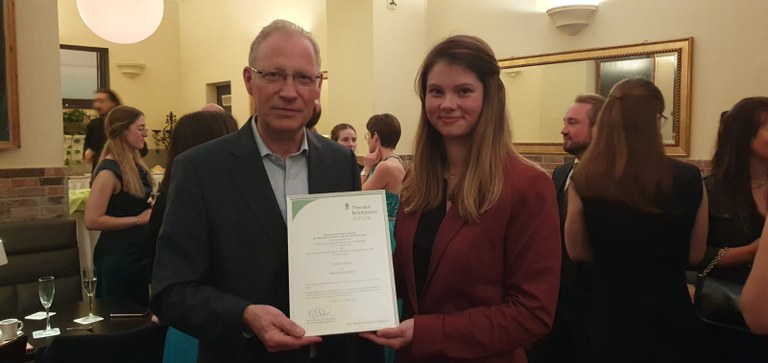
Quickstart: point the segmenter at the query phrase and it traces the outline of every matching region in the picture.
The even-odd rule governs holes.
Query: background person
[[[195,112],[182,116],[177,123],[173,133],[168,153],[168,159],[163,178],[158,188],[158,193],[153,206],[153,212],[149,222],[149,261],[154,261],[156,245],[166,207],[169,186],[172,179],[172,168],[174,159],[183,152],[193,147],[237,131],[237,123],[233,116],[223,111],[203,111]],[[151,264],[149,273],[151,277]]]
[[[471,36],[453,36],[437,44],[424,60],[416,81],[422,106],[415,142],[414,159],[403,186],[396,227],[395,271],[399,297],[404,301],[403,320],[398,327],[361,334],[372,341],[397,349],[397,362],[526,362],[524,348],[548,332],[554,315],[557,296],[560,262],[559,236],[554,189],[548,175],[513,151],[507,117],[505,91],[496,57],[486,42]]]
[[[696,265],[703,258],[707,226],[707,202],[698,168],[665,156],[660,128],[664,104],[663,95],[652,82],[639,78],[621,80],[612,90],[596,122],[595,136],[573,175],[568,190],[568,210],[565,226],[566,248],[573,261],[592,261],[594,268],[587,333],[588,345],[584,348],[588,362],[667,362],[696,361],[693,348],[700,342],[695,338],[696,320],[686,284],[685,271],[689,265]]]
[[[322,109],[319,100],[315,100],[314,105],[313,111],[312,115],[309,120],[305,126],[307,129],[313,132],[316,132],[316,127],[319,122],[320,118],[322,114]]]
[[[364,159],[364,167],[361,173],[362,190],[384,189],[390,226],[392,252],[396,247],[394,236],[395,217],[399,206],[399,196],[405,174],[405,170],[401,159],[395,152],[395,148],[400,138],[401,133],[400,124],[396,117],[390,114],[373,115],[368,121],[366,125],[368,131],[367,138],[369,146],[369,152]]]
[[[373,115],[368,121],[366,125],[368,132],[366,136],[369,146],[369,152],[364,159],[364,167],[361,173],[362,190],[369,190],[384,189],[389,223],[391,250],[395,251],[396,245],[394,234],[396,213],[399,207],[399,195],[405,173],[403,162],[395,152],[395,148],[400,138],[401,133],[400,124],[396,117],[390,114]],[[394,362],[394,350],[388,347],[385,351],[385,362]],[[398,301],[399,311],[402,311],[402,302]]]
[[[763,230],[753,268],[745,284],[740,302],[741,310],[748,325],[755,334],[768,335],[768,310],[765,309],[768,304],[768,223],[766,223]]]
[[[146,273],[147,255],[147,225],[151,214],[150,201],[152,174],[142,160],[139,151],[144,147],[147,130],[143,113],[137,109],[127,106],[117,106],[110,111],[105,121],[107,139],[97,168],[94,173],[92,186],[84,214],[84,222],[88,230],[102,230],[94,251],[93,262],[97,270],[97,298],[122,298],[143,306],[148,306],[148,277]]]
[[[158,194],[155,201],[149,223],[148,250],[150,265],[154,260],[157,239],[162,223],[165,210],[168,191],[172,177],[172,168],[174,159],[183,152],[193,147],[237,131],[237,122],[233,117],[222,110],[198,111],[182,116],[174,128],[168,152],[168,160],[163,179],[158,189]],[[163,363],[196,362],[198,345],[197,340],[173,328],[169,328],[167,333],[163,358]],[[149,273],[151,277],[151,268]]]
[[[580,351],[586,344],[584,331],[590,322],[585,319],[589,310],[589,285],[591,281],[591,263],[582,261],[578,262],[571,261],[567,253],[563,233],[561,233],[562,261],[559,298],[555,319],[551,333],[535,345],[528,353],[529,362],[533,363],[580,362],[583,358]],[[567,187],[576,164],[588,148],[597,116],[605,102],[605,97],[595,94],[583,94],[576,97],[573,105],[569,107],[563,118],[563,127],[561,131],[565,151],[574,156],[576,160],[569,161],[555,168],[552,175],[556,190],[557,201],[560,213],[560,227],[563,232],[567,211]]]
[[[705,180],[705,186],[711,201],[709,207],[709,228],[705,258],[700,266],[702,270],[713,263],[714,268],[709,272],[711,276],[743,284],[746,280],[758,249],[759,240],[768,211],[768,97],[751,97],[740,100],[726,113],[722,114],[715,152],[712,161],[712,173]],[[739,362],[768,361],[767,345],[752,334],[706,324],[708,355],[713,361],[728,361]]]
[[[221,106],[215,103],[208,103],[201,108],[201,111],[210,111],[215,112],[226,113],[226,110]]]
[[[352,334],[321,337],[306,337],[302,328],[289,319],[287,230],[286,225],[286,195],[360,190],[360,177],[354,155],[350,150],[304,128],[314,111],[315,100],[319,99],[322,84],[318,45],[304,29],[286,20],[275,20],[260,31],[251,44],[247,66],[243,69],[244,83],[258,111],[239,131],[191,149],[175,158],[165,215],[158,239],[154,271],[152,309],[162,321],[197,338],[200,343],[199,362],[310,362],[310,344],[315,344],[313,362],[382,362],[384,351]]]
[[[115,107],[121,105],[121,101],[115,92],[110,89],[98,89],[92,102],[92,108],[98,113],[98,117],[90,121],[86,128],[86,135],[84,141],[84,153],[83,157],[85,161],[92,164],[92,168],[94,171],[100,159],[101,153],[105,143],[106,139],[104,120],[109,112]]]
[[[101,153],[107,139],[105,132],[105,119],[107,115],[114,107],[122,105],[121,101],[115,92],[110,89],[98,89],[92,103],[92,108],[98,113],[98,117],[90,121],[86,127],[86,133],[83,146],[84,150],[83,157],[84,161],[92,164],[92,175],[100,159]],[[148,148],[146,142],[140,151],[142,157],[148,153]]]
[[[331,131],[331,140],[346,146],[354,152],[356,151],[357,137],[355,128],[351,125],[345,123],[341,123],[334,126]]]

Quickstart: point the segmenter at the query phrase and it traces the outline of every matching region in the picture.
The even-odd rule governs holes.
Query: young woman
[[[331,131],[331,140],[344,145],[350,148],[354,152],[356,149],[356,144],[357,140],[356,131],[353,126],[345,123],[340,123],[333,127]]]
[[[237,124],[235,119],[229,114],[223,111],[198,111],[182,116],[174,129],[168,153],[168,160],[163,179],[159,187],[158,194],[149,223],[149,248],[148,252],[150,264],[154,261],[155,249],[165,210],[169,188],[172,178],[172,168],[174,160],[181,153],[195,146],[231,133],[237,131]],[[191,337],[171,327],[167,333],[163,358],[163,363],[197,362],[198,341]]]
[[[766,223],[763,230],[753,268],[745,284],[740,304],[745,320],[754,333],[764,335],[768,335],[768,312],[765,307],[768,306],[768,223]]]
[[[700,266],[701,270],[711,266],[709,276],[745,284],[758,249],[759,240],[768,211],[768,97],[751,97],[740,100],[729,111],[722,113],[716,149],[712,162],[712,174],[705,179],[705,187],[710,198],[709,211],[709,228],[705,258]],[[737,362],[768,361],[768,347],[763,340],[748,333],[707,324],[705,345],[711,347],[707,352],[713,361],[732,361]]]
[[[102,230],[94,252],[93,262],[97,270],[98,280],[96,296],[124,298],[142,306],[148,306],[148,278],[146,271],[148,262],[147,253],[147,225],[151,212],[150,194],[151,190],[152,174],[142,160],[139,151],[144,147],[147,130],[143,113],[135,108],[127,106],[117,106],[110,111],[105,121],[105,129],[107,140],[95,172],[90,194],[84,216],[85,224],[88,230]]]
[[[172,178],[172,168],[174,159],[183,152],[195,146],[234,132],[238,129],[236,120],[229,114],[223,111],[197,111],[181,117],[175,127],[168,152],[168,159],[163,179],[158,188],[158,194],[153,207],[153,213],[149,222],[149,262],[153,263],[156,241],[162,224],[168,191]]]
[[[526,362],[524,348],[549,331],[554,315],[558,289],[560,258],[558,214],[552,182],[542,170],[532,165],[513,150],[507,118],[505,93],[495,56],[484,40],[470,36],[453,36],[437,44],[427,55],[416,81],[422,105],[415,143],[414,160],[403,185],[395,235],[398,245],[394,258],[398,294],[404,301],[403,320],[399,326],[361,335],[377,343],[398,349],[397,362]]]
[[[592,143],[574,173],[568,189],[568,210],[565,225],[565,243],[570,258],[575,261],[593,261],[594,270],[590,305],[592,309],[587,330],[588,344],[584,361],[605,362],[695,362],[693,346],[699,343],[693,336],[696,320],[687,288],[685,276],[686,269],[699,263],[704,254],[707,225],[707,201],[698,167],[667,157],[664,153],[660,127],[665,104],[661,92],[653,83],[644,79],[634,78],[621,81],[612,90],[598,118]]]

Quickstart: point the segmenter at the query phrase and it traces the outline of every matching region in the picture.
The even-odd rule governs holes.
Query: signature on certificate
[[[308,310],[308,321],[312,321],[327,320],[334,317],[331,311],[332,310],[330,306],[324,307],[318,307]]]

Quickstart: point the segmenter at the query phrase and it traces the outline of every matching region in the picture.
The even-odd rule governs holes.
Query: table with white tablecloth
[[[90,189],[69,189],[69,210],[70,214],[76,221],[77,234],[79,250],[80,263],[81,267],[93,266],[93,262],[92,258],[94,249],[100,235],[100,231],[90,231],[85,227],[84,218],[84,213],[85,207],[90,191]]]

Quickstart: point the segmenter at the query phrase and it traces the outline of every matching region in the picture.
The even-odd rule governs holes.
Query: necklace
[[[768,184],[768,177],[764,177],[760,178],[751,178],[752,186],[753,189],[757,189],[766,184]]]

